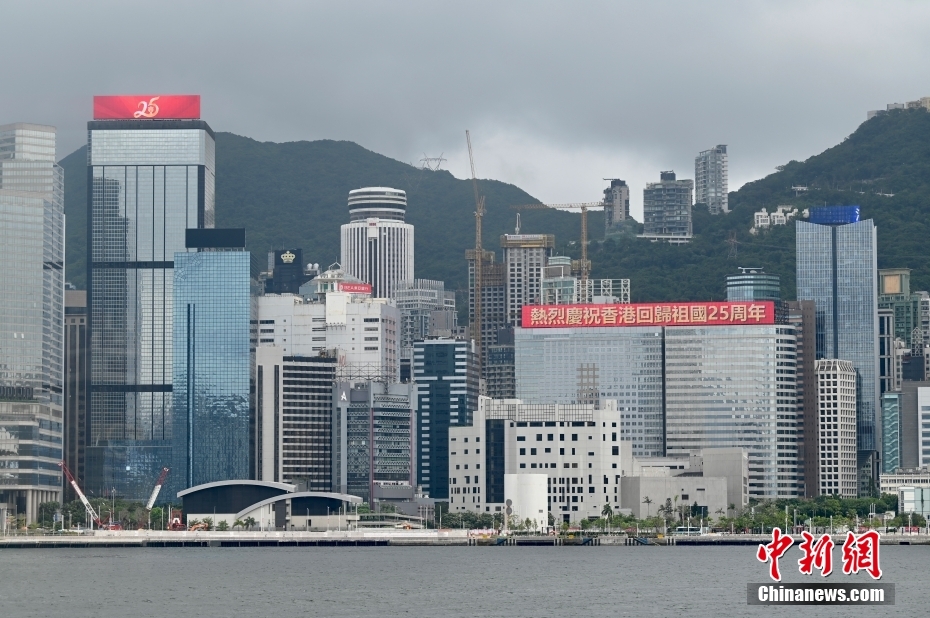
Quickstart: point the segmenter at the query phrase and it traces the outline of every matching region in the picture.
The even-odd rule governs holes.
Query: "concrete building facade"
[[[711,215],[729,213],[728,200],[728,157],[726,145],[718,145],[713,148],[700,152],[695,159],[695,202],[706,204]]]
[[[688,243],[693,236],[692,221],[692,195],[694,184],[692,180],[678,180],[674,171],[663,171],[660,175],[660,181],[656,183],[648,183],[644,191],[644,233],[639,237],[657,241],[663,241],[675,244]]]
[[[385,378],[389,381],[399,380],[400,332],[400,314],[393,300],[346,292],[327,292],[324,302],[309,302],[303,297],[295,295],[264,295],[256,299],[256,324],[252,324],[252,347],[271,345],[281,348],[287,356],[316,356],[322,353],[336,357],[338,366],[343,375],[371,379]]]
[[[555,239],[553,235],[541,234],[506,234],[501,236],[504,263],[507,320],[508,324],[515,327],[520,325],[523,306],[541,303],[541,287],[543,276],[543,270],[546,265],[554,247]]]
[[[605,503],[619,508],[621,466],[621,444],[618,424],[619,416],[615,402],[609,401],[599,410],[592,405],[530,404],[515,400],[493,400],[481,396],[473,425],[450,428],[449,449],[450,511],[502,512],[506,506],[505,474],[542,474],[548,476],[548,509],[557,524],[599,517]]]
[[[858,491],[856,456],[856,372],[850,361],[827,359],[817,361],[816,370],[819,425],[820,495],[829,494],[845,497],[857,497]]]

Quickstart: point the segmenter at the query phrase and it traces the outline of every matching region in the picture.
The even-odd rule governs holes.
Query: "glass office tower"
[[[161,468],[170,462],[173,363],[174,255],[185,252],[185,229],[214,227],[215,146],[213,130],[201,120],[109,120],[88,122],[88,229],[89,243],[88,276],[91,340],[90,429],[86,486],[89,495],[117,495],[131,499],[146,499]]]
[[[478,406],[479,384],[476,349],[473,341],[442,339],[425,340],[413,343],[413,376],[418,404],[418,416],[416,444],[417,482],[431,498],[444,500],[449,498],[449,426],[471,425],[474,413]]]
[[[35,522],[39,504],[60,499],[61,474],[56,464],[61,459],[64,346],[64,281],[65,219],[63,209],[63,172],[55,161],[55,127],[17,123],[0,126],[0,299],[0,470],[0,530],[6,526],[5,515],[24,517],[27,523]]]
[[[868,494],[877,481],[880,432],[878,412],[879,401],[877,271],[876,228],[871,220],[860,221],[858,207],[811,209],[811,222],[798,221],[796,239],[797,265],[797,300],[812,300],[816,302],[817,359],[842,359],[851,361],[857,372],[857,439],[860,473],[860,490]]]
[[[0,262],[3,266],[0,273],[0,386],[31,388],[37,401],[61,406],[63,381],[64,249],[63,172],[55,161],[55,127],[17,123],[0,126]]]
[[[747,451],[749,462],[748,495],[761,499],[797,498],[802,495],[803,475],[799,465],[797,448],[796,339],[794,326],[759,326],[670,327],[665,329],[666,450],[668,455],[687,455],[708,448],[741,447]]]
[[[592,404],[598,409],[603,408],[607,399],[616,400],[621,420],[622,441],[628,442],[635,457],[665,456],[663,405],[663,347],[662,326],[638,326],[613,329],[588,328],[584,327],[535,329],[515,328],[516,397],[525,403]]]
[[[170,426],[173,446],[172,487],[183,489],[209,482],[249,478],[249,386],[250,254],[244,250],[245,230],[239,230],[242,242],[235,248],[204,248],[196,242],[188,242],[188,248],[198,248],[198,253],[177,252],[174,256],[173,386],[172,413]],[[231,230],[191,230],[202,233],[215,231],[218,235]]]

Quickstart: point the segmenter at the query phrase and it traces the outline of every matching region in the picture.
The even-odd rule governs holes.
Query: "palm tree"
[[[647,519],[650,515],[649,508],[652,502],[653,502],[649,496],[647,496],[643,499],[643,503],[647,505]]]
[[[610,519],[613,514],[612,508],[609,502],[605,502],[605,504],[601,512],[602,517],[605,518],[608,535],[609,533]]]
[[[250,531],[252,528],[256,524],[256,520],[252,517],[247,517],[243,522],[248,528]]]

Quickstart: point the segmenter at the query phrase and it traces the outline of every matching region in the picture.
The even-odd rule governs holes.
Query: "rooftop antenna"
[[[515,234],[518,235],[520,234],[520,230],[521,222],[520,214],[519,211],[516,215],[516,221]]]

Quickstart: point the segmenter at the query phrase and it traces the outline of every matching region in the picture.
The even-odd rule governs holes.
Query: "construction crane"
[[[85,495],[80,488],[72,473],[63,459],[57,464],[62,470],[75,492],[85,507],[87,512],[100,529],[121,530],[122,526],[118,523],[113,523],[105,524],[101,519]]]
[[[158,495],[164,483],[169,472],[169,468],[164,466],[157,481],[150,497],[146,505],[146,510],[151,511],[154,505]]]
[[[482,221],[485,211],[485,198],[479,194],[470,136],[470,132],[466,129],[466,135],[475,203],[475,221],[476,225],[475,232],[474,279],[474,321],[473,325],[475,332],[473,336],[476,344],[478,372],[481,376],[482,362],[482,263],[484,259],[484,253],[482,243]]]
[[[581,226],[581,241],[582,255],[581,262],[578,269],[581,273],[581,281],[582,289],[586,290],[590,271],[590,263],[587,258],[587,246],[588,242],[587,225],[587,211],[592,210],[596,211],[605,209],[605,205],[603,201],[601,202],[573,203],[565,204],[543,204],[539,203],[533,204],[515,205],[510,208],[518,210],[551,209],[573,212],[580,212],[582,217]]]

